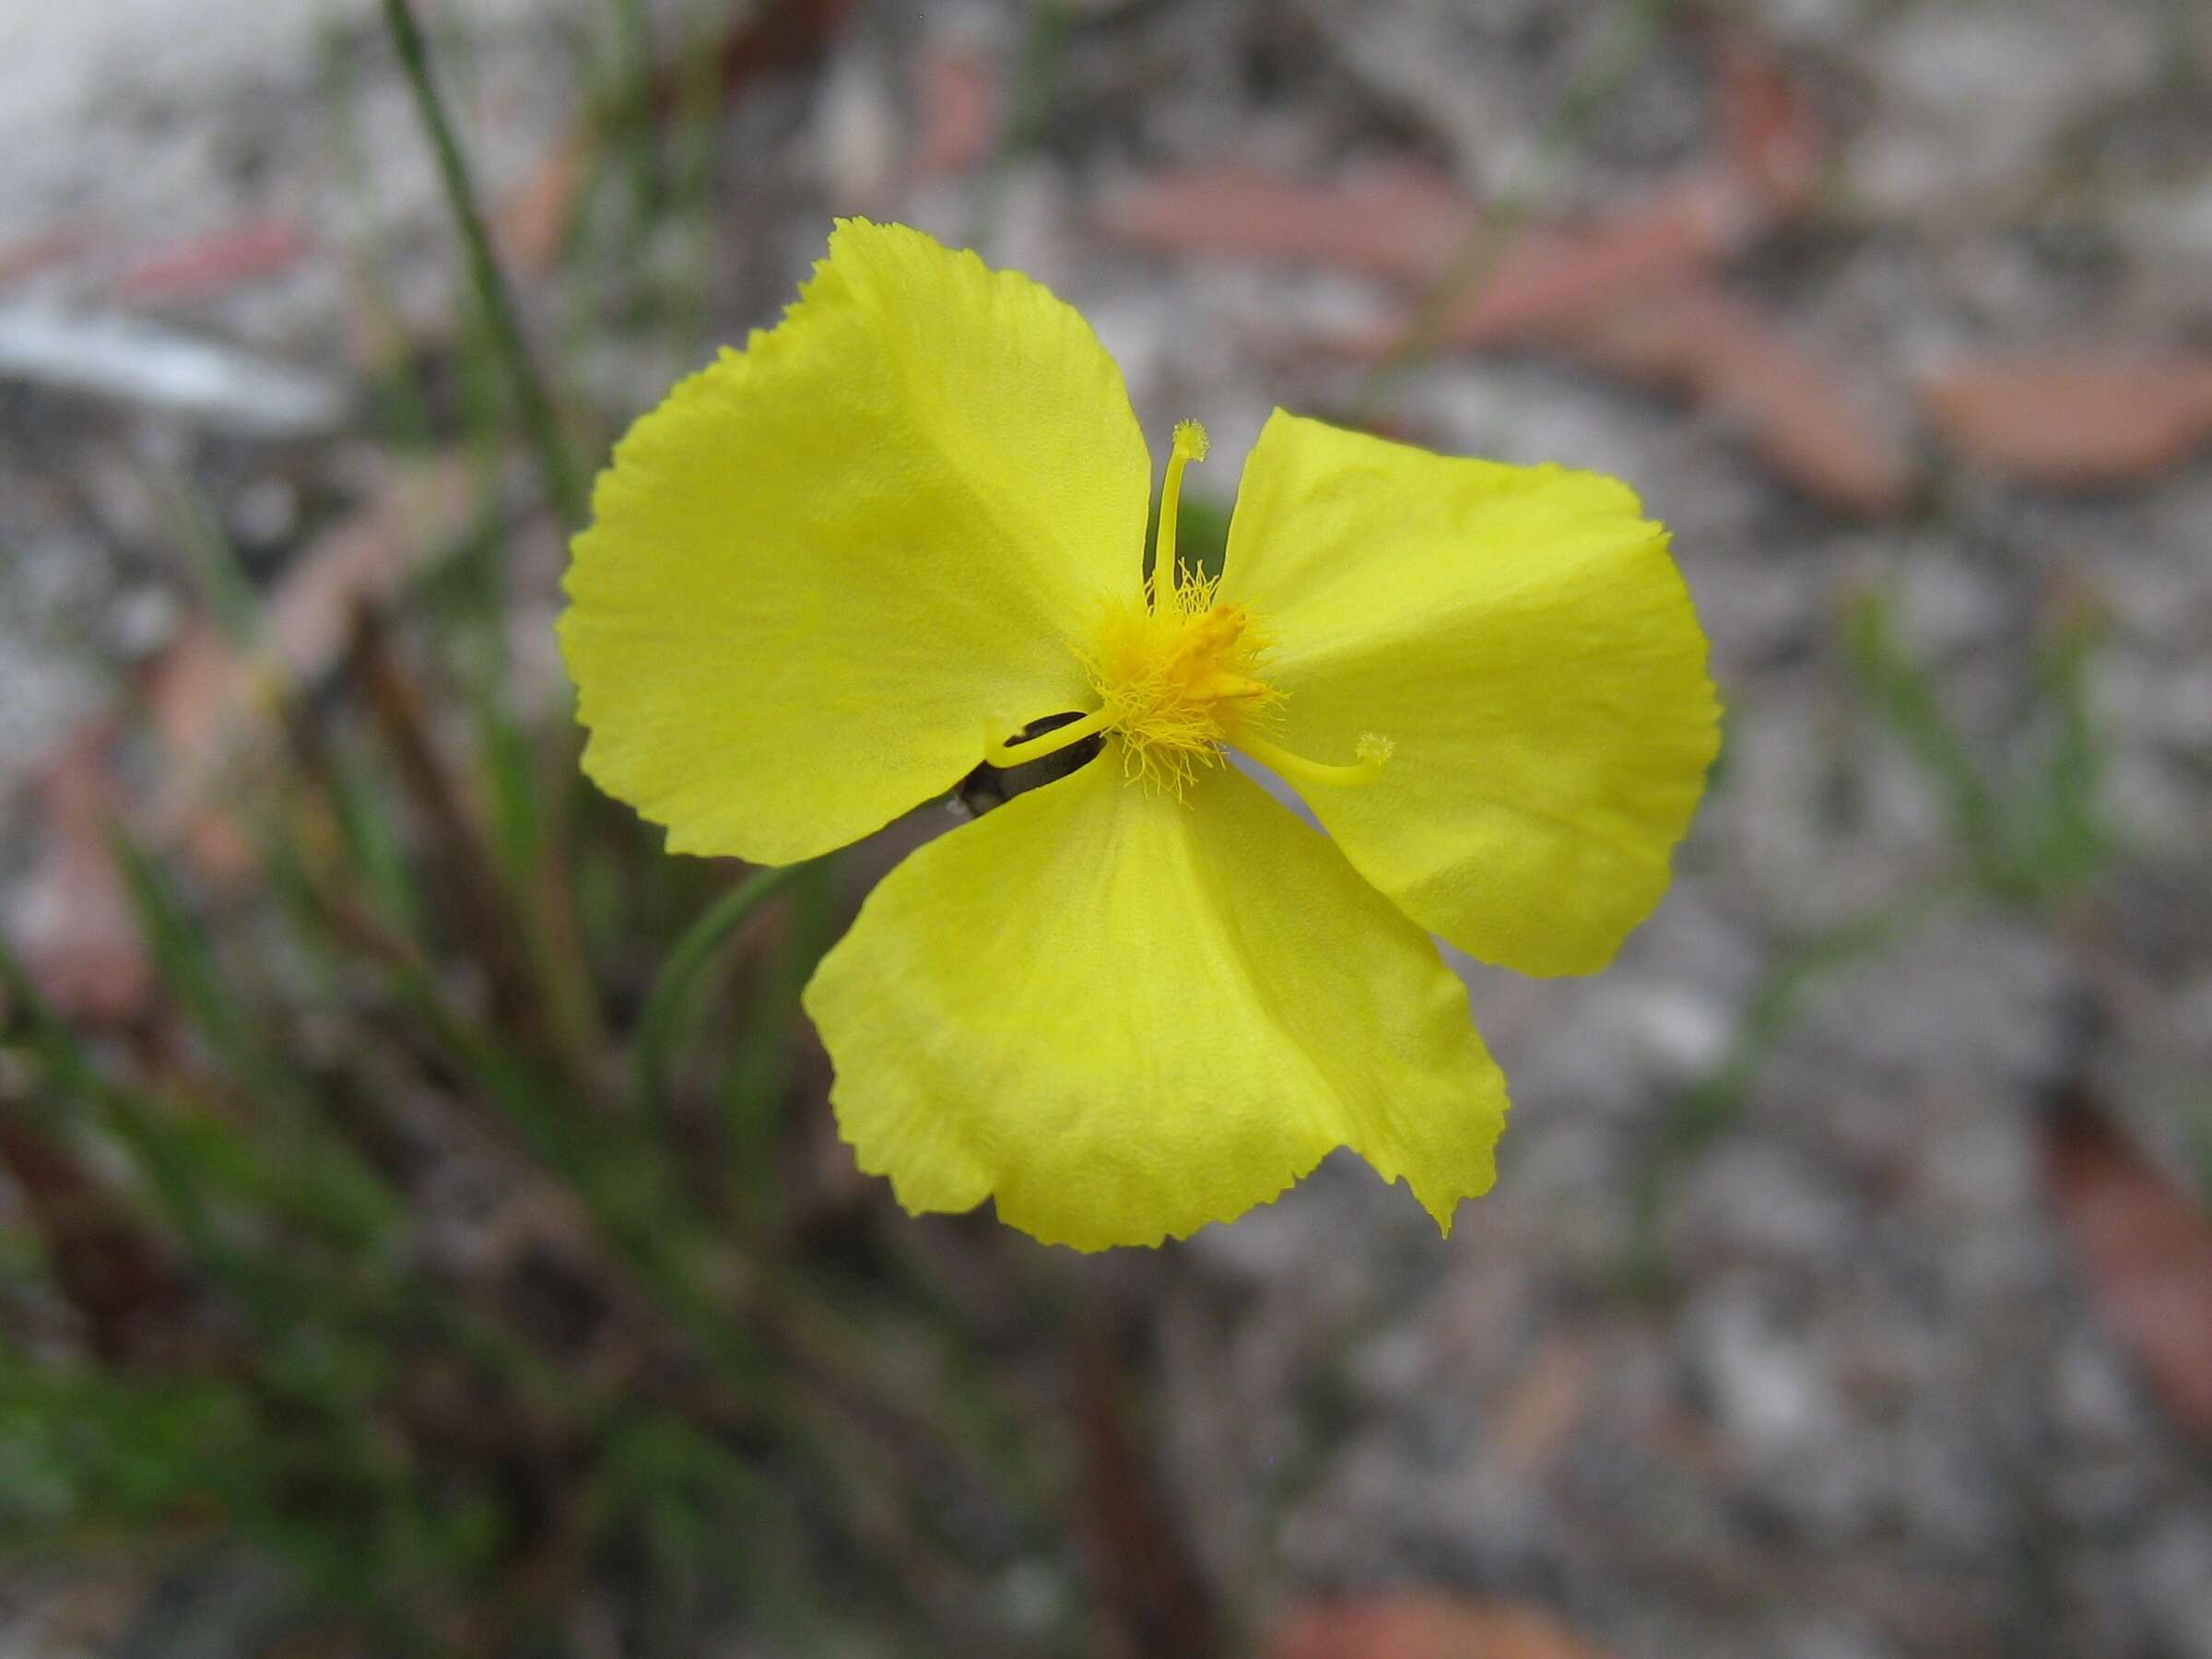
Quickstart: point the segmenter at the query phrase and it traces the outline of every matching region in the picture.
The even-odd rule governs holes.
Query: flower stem
[[[547,385],[523,332],[512,296],[494,253],[465,156],[457,141],[432,74],[428,46],[408,0],[382,0],[386,25],[414,95],[419,116],[433,148],[447,200],[465,252],[470,279],[492,335],[524,433],[535,452],[551,503],[566,524],[581,524],[586,502]]]

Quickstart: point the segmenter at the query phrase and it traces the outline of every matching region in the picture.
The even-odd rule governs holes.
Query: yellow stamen
[[[998,740],[992,735],[996,727],[985,727],[983,759],[992,766],[1001,768],[1016,766],[1055,753],[1105,730],[1111,723],[1110,712],[1102,708],[1075,722],[1055,728],[1027,742],[1012,745]]]
[[[1376,782],[1395,747],[1390,739],[1372,733],[1362,735],[1356,747],[1357,763],[1347,765],[1335,765],[1309,760],[1248,732],[1240,735],[1236,740],[1239,747],[1288,780],[1335,786],[1361,785]]]
[[[1269,641],[1240,605],[1215,603],[1216,582],[1201,573],[1185,570],[1181,582],[1159,592],[1156,606],[1110,604],[1101,610],[1086,663],[1120,747],[1127,773],[1179,794],[1199,768],[1219,763],[1221,746],[1277,700],[1263,674]]]
[[[1204,461],[1210,449],[1210,440],[1204,427],[1194,419],[1185,419],[1173,428],[1171,451],[1163,482],[1153,562],[1153,607],[1157,612],[1171,607],[1179,579],[1176,547],[1182,473],[1190,461]]]
[[[983,734],[983,759],[993,767],[1008,768],[1053,755],[1105,732],[1113,735],[1128,779],[1181,795],[1202,768],[1218,765],[1232,744],[1294,782],[1344,786],[1368,783],[1379,777],[1393,745],[1373,733],[1361,735],[1352,765],[1332,765],[1298,757],[1257,734],[1272,724],[1282,697],[1265,678],[1272,637],[1240,604],[1217,600],[1218,579],[1177,564],[1176,533],[1182,474],[1190,462],[1206,458],[1209,440],[1197,421],[1177,425],[1163,485],[1152,582],[1145,599],[1103,604],[1083,662],[1102,706],[1029,741],[1001,741],[994,726]]]

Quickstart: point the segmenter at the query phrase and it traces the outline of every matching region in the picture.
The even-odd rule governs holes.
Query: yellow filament
[[[1237,746],[1286,779],[1332,786],[1348,786],[1371,783],[1378,779],[1394,747],[1389,739],[1371,734],[1364,735],[1357,744],[1358,761],[1348,765],[1335,765],[1310,760],[1245,731],[1236,738]]]
[[[1105,730],[1111,723],[1109,712],[1102,708],[1071,724],[1053,729],[1026,743],[1009,745],[994,738],[991,734],[994,728],[985,728],[984,760],[993,767],[1005,768],[1019,765],[1057,752]]]

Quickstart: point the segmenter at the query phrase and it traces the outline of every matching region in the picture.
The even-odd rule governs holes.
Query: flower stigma
[[[1218,764],[1232,745],[1291,781],[1336,785],[1369,783],[1379,776],[1394,746],[1385,736],[1362,735],[1351,765],[1332,765],[1303,759],[1268,740],[1264,732],[1284,699],[1262,673],[1274,641],[1241,605],[1217,601],[1218,578],[1180,563],[1176,547],[1182,478],[1188,463],[1204,460],[1210,446],[1205,428],[1193,419],[1176,425],[1163,486],[1151,575],[1142,598],[1102,604],[1084,663],[1101,706],[1027,743],[1009,745],[986,735],[984,759],[994,768],[1019,765],[1104,732],[1118,738],[1126,779],[1181,796],[1201,768]]]

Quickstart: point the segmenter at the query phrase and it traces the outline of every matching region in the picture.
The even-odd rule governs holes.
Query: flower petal
[[[1285,698],[1277,743],[1316,761],[1348,762],[1369,732],[1395,746],[1378,780],[1358,787],[1305,786],[1300,793],[1356,867],[1418,923],[1477,957],[1535,974],[1594,972],[1658,902],[1718,744],[1717,704],[1705,671],[1706,643],[1661,526],[1646,521],[1631,490],[1601,475],[1449,458],[1276,410],[1248,462],[1229,538],[1221,593],[1249,606],[1279,641],[1265,673]]]
[[[560,640],[591,735],[582,764],[600,785],[669,829],[671,850],[789,863],[853,841],[956,782],[980,761],[987,724],[1003,738],[1035,718],[1083,706],[1090,694],[1075,649],[1101,596],[1138,591],[1150,466],[1119,371],[1079,315],[1036,283],[906,229],[841,221],[823,260],[782,324],[683,382],[624,438],[594,492],[593,525],[575,539]]]
[[[1091,1249],[1177,1237],[1272,1199],[1338,1144],[1358,1149],[1387,1180],[1402,1176],[1446,1230],[1457,1199],[1488,1190],[1505,1106],[1503,1082],[1468,1019],[1465,992],[1429,939],[1362,881],[1334,847],[1232,767],[1206,769],[1183,800],[1124,782],[1119,758],[1111,754],[925,846],[876,888],[850,935],[825,959],[805,998],[838,1069],[831,1099],[863,1170],[888,1175],[909,1211],[963,1210],[994,1195],[1000,1218],[1045,1241]]]

